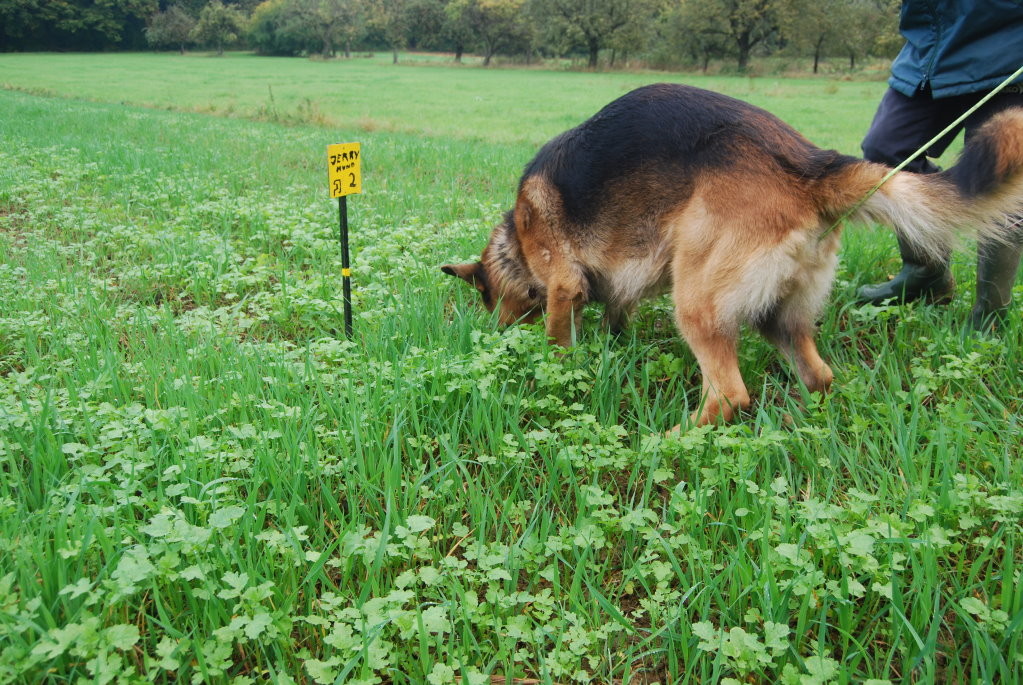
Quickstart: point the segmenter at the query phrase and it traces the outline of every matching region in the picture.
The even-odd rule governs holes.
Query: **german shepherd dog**
[[[946,253],[966,231],[985,240],[1007,241],[1016,229],[1005,217],[1023,209],[1023,107],[996,115],[972,137],[955,166],[937,175],[896,174],[873,194],[890,168],[817,147],[771,113],[730,97],[684,85],[658,84],[639,88],[608,104],[592,118],[546,143],[524,170],[514,207],[494,229],[479,262],[440,267],[474,286],[502,325],[531,321],[546,312],[546,334],[560,346],[569,346],[586,302],[605,304],[604,324],[613,331],[621,330],[640,299],[671,289],[677,326],[694,353],[703,377],[701,408],[690,417],[697,424],[729,419],[751,402],[737,363],[737,341],[741,324],[750,323],[792,360],[808,391],[826,391],[834,377],[814,343],[815,322],[826,301],[835,272],[841,220],[849,218],[886,224],[928,256]]]

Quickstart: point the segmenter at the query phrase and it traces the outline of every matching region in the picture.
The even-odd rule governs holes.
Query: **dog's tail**
[[[849,218],[878,222],[891,227],[923,255],[938,259],[945,258],[964,236],[1002,243],[1018,242],[1023,236],[1023,229],[1015,218],[1023,214],[1023,108],[1012,108],[995,115],[976,132],[965,146],[956,164],[944,172],[934,174],[896,173],[863,203],[862,198],[884,178],[889,168],[866,162],[849,167],[835,177],[848,193],[858,195]]]

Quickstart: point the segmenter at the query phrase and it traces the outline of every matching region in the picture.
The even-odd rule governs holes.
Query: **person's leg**
[[[989,330],[997,326],[1008,310],[1023,251],[1023,238],[1014,245],[1003,245],[992,243],[981,243],[978,247],[976,298],[971,314],[971,323],[976,330]],[[1011,86],[996,96],[966,122],[966,135],[968,140],[977,128],[996,113],[1010,107],[1023,107],[1023,86]],[[1023,227],[1019,232],[1023,236]]]
[[[861,145],[864,159],[894,167],[902,162],[947,126],[955,117],[948,118],[943,100],[933,100],[927,92],[910,97],[892,89],[888,89],[880,102],[870,127]],[[934,173],[940,170],[929,158],[939,156],[955,136],[955,132],[934,145],[927,153],[914,159],[903,169],[916,173]]]
[[[948,103],[932,100],[929,94],[923,93],[911,98],[889,88],[884,96],[862,145],[865,160],[897,166],[954,120],[954,115],[950,117]],[[861,287],[857,293],[858,302],[880,304],[888,300],[907,302],[922,298],[935,303],[947,303],[954,293],[954,281],[951,274],[948,257],[936,262],[923,256],[908,241],[898,238],[899,250],[904,264],[898,274],[889,281]],[[921,155],[907,165],[905,170],[917,173],[933,173],[940,170],[926,155]],[[954,137],[954,133],[931,147],[927,154],[939,155]]]
[[[951,301],[955,288],[955,282],[949,267],[950,257],[946,256],[941,261],[935,261],[916,250],[915,246],[900,237],[896,237],[903,264],[899,272],[887,282],[861,286],[857,291],[857,301],[863,304],[873,304],[878,305],[890,301],[904,303],[921,299],[932,304],[946,304]]]
[[[978,331],[989,330],[997,327],[1006,314],[1011,301],[1013,288],[1023,252],[1023,243],[1011,246],[985,243],[978,246],[978,256],[976,298],[971,314],[971,325]]]

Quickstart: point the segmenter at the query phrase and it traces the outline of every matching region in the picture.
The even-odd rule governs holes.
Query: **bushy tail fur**
[[[851,218],[877,222],[891,227],[923,255],[939,260],[947,257],[954,247],[966,236],[1001,243],[1017,243],[1023,239],[1023,229],[1018,222],[1023,212],[1023,108],[1013,108],[995,115],[974,134],[964,148],[955,166],[938,174],[897,173],[852,212]],[[889,172],[883,165],[864,163],[849,171],[857,177],[847,190],[873,180],[872,188]]]

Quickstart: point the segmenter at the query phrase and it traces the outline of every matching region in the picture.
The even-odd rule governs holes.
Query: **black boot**
[[[971,314],[971,323],[976,331],[990,331],[997,327],[1008,310],[1023,248],[1023,244],[1012,246],[984,243],[978,246],[978,260],[976,294],[976,301]]]
[[[946,304],[951,301],[955,285],[949,266],[949,258],[936,263],[928,260],[917,253],[910,244],[899,237],[898,241],[901,255],[903,259],[903,267],[895,277],[884,283],[861,287],[857,292],[857,298],[860,303],[868,303],[878,305],[890,300],[900,303],[910,302],[922,298],[933,304]]]

